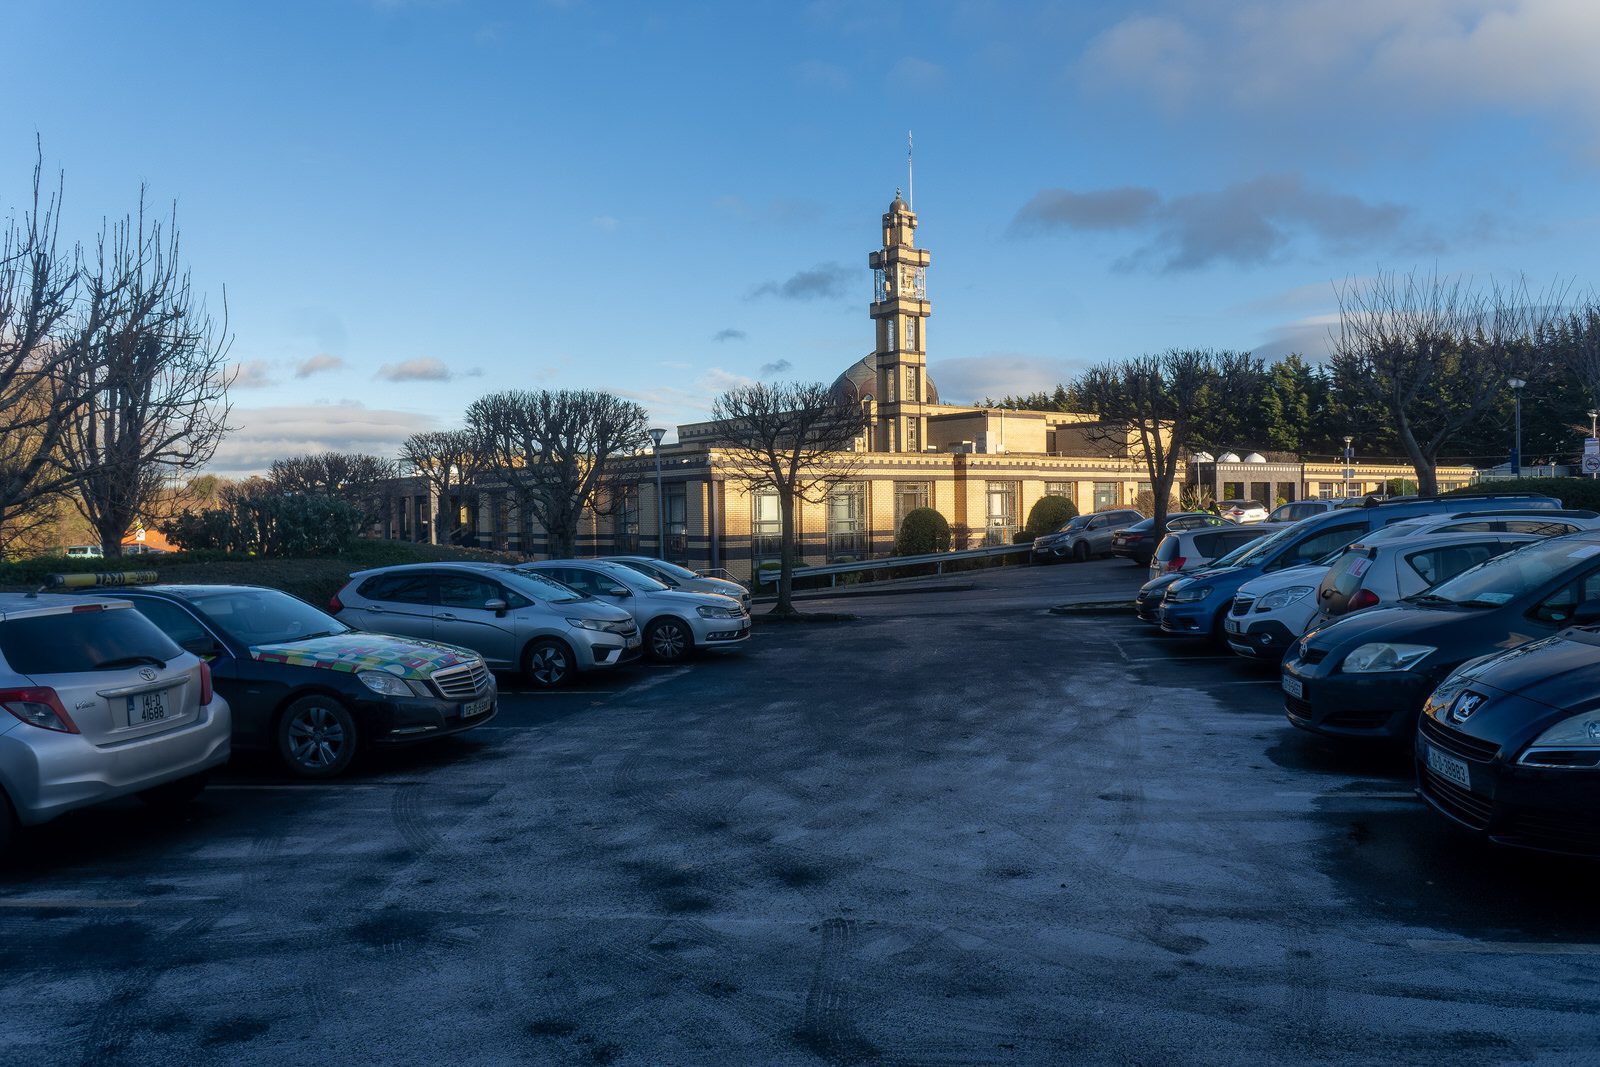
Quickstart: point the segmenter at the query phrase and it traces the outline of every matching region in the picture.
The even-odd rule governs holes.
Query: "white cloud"
[[[1381,106],[1387,113],[1437,110],[1458,114],[1465,102],[1524,112],[1547,111],[1558,117],[1576,115],[1600,125],[1600,5],[1588,0],[1277,0],[1272,3],[1217,5],[1171,4],[1169,14],[1143,14],[1120,20],[1091,41],[1081,57],[1077,72],[1086,86],[1115,93],[1137,92],[1174,111],[1213,103],[1303,114],[1306,108]]]
[[[339,357],[324,353],[319,353],[297,364],[294,376],[300,380],[321,373],[341,369],[345,366],[345,361]]]
[[[413,433],[437,427],[437,418],[414,412],[367,408],[352,400],[332,403],[233,409],[230,420],[237,429],[225,438],[208,468],[213,473],[240,476],[264,472],[275,459],[306,453],[332,450],[362,452],[382,456],[395,456],[401,442]]]
[[[616,232],[620,225],[619,219],[609,215],[597,215],[590,220],[595,229],[608,233]]]
[[[431,357],[420,357],[391,364],[383,364],[377,373],[378,378],[393,382],[424,381],[449,381],[455,376],[449,367],[442,361]]]
[[[930,360],[927,373],[938,389],[941,401],[948,404],[966,405],[977,403],[985,397],[998,398],[1003,396],[1053,390],[1057,384],[1064,384],[1087,367],[1077,361],[1033,356],[1020,353],[994,353],[980,356]]]
[[[938,88],[943,85],[946,75],[944,68],[937,64],[917,57],[908,56],[897,61],[889,72],[888,81],[891,86],[926,91]]]
[[[229,384],[233,389],[249,389],[264,388],[275,384],[270,375],[271,364],[264,360],[251,360],[235,364],[233,368],[233,376]]]

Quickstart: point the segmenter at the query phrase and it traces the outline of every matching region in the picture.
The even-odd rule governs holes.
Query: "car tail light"
[[[20,721],[44,729],[73,734],[78,734],[79,730],[66,711],[55,691],[46,687],[0,689],[0,706]]]
[[[328,605],[329,613],[334,615],[343,610],[344,606],[336,591],[330,598]]]
[[[1370,590],[1364,588],[1357,591],[1350,599],[1347,606],[1347,611],[1355,611],[1374,606],[1381,602],[1379,596]]]
[[[202,659],[199,664],[200,674],[200,697],[199,702],[201,706],[209,705],[213,698],[213,691],[212,674],[209,664]]]
[[[1167,568],[1167,573],[1175,573],[1181,571],[1186,561],[1185,557],[1178,556],[1169,561]]]

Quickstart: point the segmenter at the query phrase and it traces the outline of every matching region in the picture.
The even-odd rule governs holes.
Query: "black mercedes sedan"
[[[1427,699],[1414,747],[1419,792],[1434,811],[1456,824],[1498,843],[1537,850],[1591,856],[1600,855],[1600,628],[1581,625],[1513,650],[1469,662],[1455,672]]]
[[[1287,718],[1297,727],[1330,736],[1409,743],[1416,729],[1417,715],[1427,697],[1452,671],[1466,661],[1550,636],[1572,625],[1600,621],[1600,531],[1588,531],[1535,543],[1485,562],[1397,606],[1347,616],[1298,640],[1281,666]]]
[[[471,729],[492,719],[497,709],[497,685],[482,659],[470,650],[412,639],[360,632],[287,593],[262,587],[214,585],[153,585],[115,590],[181,647],[209,661],[214,684],[233,710],[233,748],[275,752],[289,772],[305,778],[330,778],[343,772],[361,747],[421,741]]]

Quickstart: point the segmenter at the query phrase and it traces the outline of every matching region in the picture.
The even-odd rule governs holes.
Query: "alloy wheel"
[[[348,741],[348,735],[338,717],[329,709],[320,705],[310,705],[294,716],[288,727],[288,740],[291,757],[298,763],[310,770],[324,770],[337,764]]]
[[[655,625],[652,629],[650,643],[652,655],[659,660],[670,662],[682,658],[686,653],[689,641],[688,637],[682,626],[675,622],[663,622]]]
[[[530,651],[528,673],[536,684],[547,687],[553,687],[560,684],[566,676],[570,668],[566,654],[561,648],[553,644],[543,644]]]

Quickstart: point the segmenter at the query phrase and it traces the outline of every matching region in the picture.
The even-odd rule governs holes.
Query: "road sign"
[[[1586,452],[1583,457],[1581,463],[1582,471],[1586,474],[1600,474],[1600,452]]]

